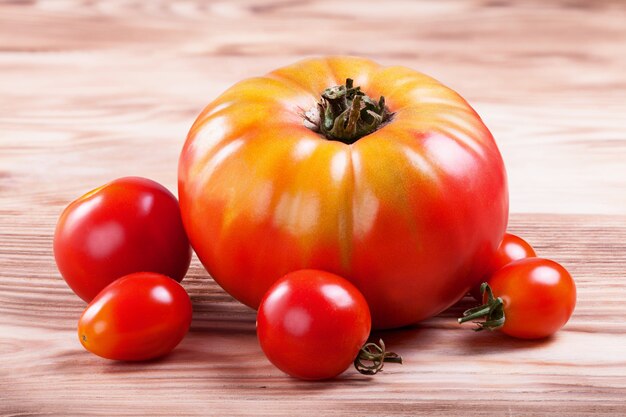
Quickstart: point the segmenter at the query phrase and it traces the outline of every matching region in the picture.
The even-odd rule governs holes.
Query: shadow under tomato
[[[450,307],[437,315],[437,317],[446,318],[457,318],[462,317],[464,311],[482,304],[470,295],[466,295]]]
[[[371,387],[372,383],[384,384],[385,380],[385,371],[374,375],[368,375],[360,374],[352,365],[341,374],[331,379],[311,380],[304,380],[289,376],[277,369],[272,369],[271,384],[273,388],[282,384],[284,390],[280,394],[287,395],[291,394],[301,396],[303,391],[311,393],[322,392],[332,390]],[[387,372],[391,375],[393,373]]]
[[[160,366],[180,362],[181,351],[175,350],[163,356],[146,360],[138,361],[125,361],[111,360],[103,358],[99,358],[102,362],[100,371],[103,373],[108,374],[130,373],[143,372],[150,369],[154,369],[155,366]]]
[[[539,339],[520,339],[512,337],[498,331],[484,331],[476,332],[470,329],[464,328],[465,333],[459,341],[460,349],[469,355],[477,355],[493,353],[495,351],[502,352],[529,349],[534,349],[547,346],[553,343],[557,339],[554,335]]]
[[[220,302],[208,302],[204,300],[193,299],[193,320],[191,325],[190,332],[206,332],[228,334],[238,333],[247,334],[256,334],[256,311],[248,307],[238,303],[228,297]]]
[[[420,353],[429,354],[435,352],[453,357],[468,355],[487,355],[496,352],[501,352],[539,348],[554,343],[558,336],[553,335],[546,338],[531,340],[514,338],[499,331],[484,331],[476,332],[471,325],[460,325],[455,322],[456,314],[451,317],[442,317],[441,315],[412,326],[391,330],[373,331],[369,339],[370,342],[378,342],[379,338],[384,341],[386,350],[397,353],[412,362],[420,359]],[[390,368],[395,364],[390,364]]]

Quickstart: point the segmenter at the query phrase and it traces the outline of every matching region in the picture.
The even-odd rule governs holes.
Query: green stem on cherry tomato
[[[480,331],[486,329],[491,330],[495,330],[503,326],[505,322],[504,304],[502,298],[499,297],[495,298],[489,284],[485,282],[481,285],[480,290],[482,295],[487,294],[487,301],[481,305],[467,310],[463,313],[463,317],[458,319],[458,323],[462,323],[473,320],[485,317],[485,321],[476,321],[473,323],[478,324],[474,331]]]
[[[327,88],[321,95],[321,100],[316,106],[305,114],[305,125],[312,130],[320,133],[330,140],[336,140],[348,144],[353,143],[360,138],[374,132],[390,119],[392,115],[385,105],[384,96],[377,101],[372,99],[360,90],[360,86],[354,87],[352,79],[347,79],[345,85],[340,85]]]
[[[384,362],[397,363],[402,364],[402,357],[393,352],[385,352],[385,344],[381,338],[377,344],[373,342],[367,343],[363,346],[354,362],[354,367],[362,374],[369,375],[373,375],[383,370]],[[368,361],[373,363],[370,365],[364,364],[363,361]]]

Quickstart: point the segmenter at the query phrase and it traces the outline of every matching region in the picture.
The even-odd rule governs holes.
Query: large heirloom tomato
[[[505,231],[508,217],[508,195],[504,165],[491,133],[463,97],[428,76],[403,67],[383,67],[361,58],[334,57],[306,60],[236,84],[204,109],[190,130],[179,161],[179,196],[183,221],[193,247],[210,274],[231,295],[255,309],[271,284],[290,271],[307,268],[322,269],[345,277],[355,284],[368,300],[375,329],[407,325],[437,314],[459,299],[482,278]]]

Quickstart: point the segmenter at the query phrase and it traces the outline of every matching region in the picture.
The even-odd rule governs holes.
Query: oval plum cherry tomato
[[[483,305],[466,311],[459,322],[464,322],[485,317],[485,322],[478,322],[478,330],[485,329],[493,330],[498,329],[511,336],[526,339],[534,339],[546,337],[554,333],[564,326],[572,314],[576,303],[576,290],[574,281],[566,269],[556,262],[540,258],[532,257],[514,261],[495,272],[488,283],[484,284],[485,296]]]
[[[71,203],[63,212],[58,222],[54,239],[54,252],[59,271],[72,290],[85,301],[89,302],[105,287],[115,280],[130,273],[148,271],[162,273],[180,282],[187,272],[191,258],[191,248],[184,230],[177,200],[166,188],[151,180],[137,177],[125,177],[113,181],[89,192]]]
[[[116,360],[135,361],[147,360],[165,355],[175,348],[184,337],[190,327],[192,315],[192,306],[189,296],[181,285],[169,277],[155,273],[142,272],[130,274],[115,281],[108,286],[87,306],[78,323],[78,334],[81,344],[89,351],[104,358]]]
[[[490,270],[492,273],[496,271],[515,260],[537,256],[532,246],[523,239],[516,235],[509,233],[505,233],[501,242],[498,247],[491,264]],[[479,284],[470,290],[471,295],[478,301],[482,301],[482,296]]]
[[[313,270],[300,270],[286,275],[275,283],[261,301],[257,318],[257,334],[261,346],[268,359],[277,367],[289,375],[302,379],[313,380],[332,378],[342,373],[352,364],[369,335],[371,327],[370,311],[365,299],[355,286],[343,278],[328,272]]]

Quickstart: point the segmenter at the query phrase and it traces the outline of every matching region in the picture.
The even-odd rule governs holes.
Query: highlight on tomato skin
[[[94,298],[84,311],[78,322],[78,337],[84,348],[94,354],[107,359],[126,361],[142,361],[156,358],[166,355],[180,343],[188,331],[192,317],[192,304],[186,291],[178,282],[162,274],[146,272],[140,272],[127,275],[111,283]]]
[[[474,330],[499,330],[508,335],[524,339],[538,339],[547,337],[555,333],[567,323],[573,312],[576,304],[576,285],[570,274],[563,266],[551,260],[535,257],[531,257],[514,261],[495,272],[488,282],[483,284],[484,304],[465,311],[459,323],[473,321],[477,326]]]
[[[490,274],[494,273],[506,265],[516,260],[536,256],[534,249],[531,245],[519,236],[507,232],[504,235],[497,249],[490,266]],[[481,284],[475,286],[470,290],[470,294],[478,301],[483,302],[483,296],[481,292]],[[485,281],[489,280],[489,274],[484,280]]]
[[[123,177],[110,182],[91,191],[72,202],[65,208],[58,221],[54,237],[54,256],[59,270],[69,287],[82,299],[89,302],[105,287],[119,277],[135,272],[151,271],[167,275],[179,282],[184,278],[191,261],[191,247],[182,223],[179,205],[175,196],[166,188],[154,181],[139,177]]]

